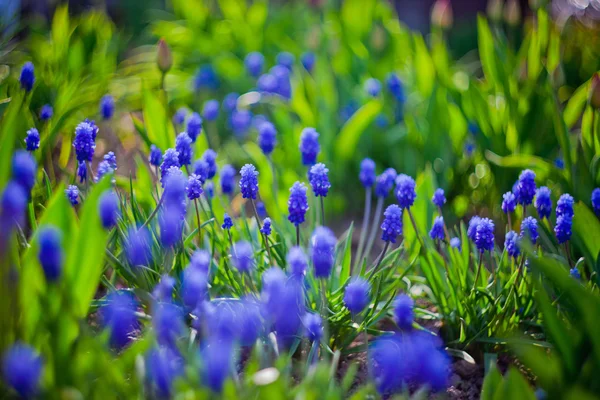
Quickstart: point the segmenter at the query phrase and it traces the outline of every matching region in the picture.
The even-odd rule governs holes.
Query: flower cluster
[[[309,180],[315,195],[316,196],[326,197],[331,186],[328,176],[329,169],[322,163],[317,163],[310,168],[309,173]]]
[[[402,218],[403,210],[397,205],[393,204],[388,206],[384,213],[384,220],[381,225],[382,233],[382,240],[387,242],[396,243],[397,236],[402,234],[403,226]]]
[[[290,194],[288,202],[288,220],[297,226],[304,222],[306,213],[309,207],[308,206],[307,189],[304,183],[299,182],[295,182],[290,189]]]

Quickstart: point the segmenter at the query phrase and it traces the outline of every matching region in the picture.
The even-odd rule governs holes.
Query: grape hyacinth
[[[150,149],[149,160],[148,160],[150,164],[156,167],[160,166],[160,165],[162,161],[162,153],[160,149],[153,144],[152,144]]]
[[[473,216],[470,220],[468,226],[467,235],[471,241],[475,242],[476,238],[477,226],[478,226],[480,221],[481,221],[481,218],[477,216]]]
[[[288,213],[289,211],[288,220],[296,226],[304,222],[306,213],[308,209],[307,189],[305,185],[306,184],[296,181],[290,189],[290,196],[288,202]]]
[[[396,196],[399,204],[401,208],[405,209],[409,209],[413,205],[416,198],[416,193],[415,189],[416,185],[414,179],[410,176],[403,174],[399,174],[396,179]]]
[[[360,277],[353,277],[346,287],[343,298],[344,304],[352,314],[357,314],[362,312],[366,308],[370,301],[369,295],[370,289],[370,285],[368,281]]]
[[[320,151],[320,145],[318,139],[320,134],[313,128],[305,128],[301,134],[300,140],[300,144],[299,148],[302,156],[302,161],[303,165],[308,166],[315,164],[318,155]]]
[[[12,173],[13,181],[21,185],[27,194],[29,194],[35,184],[35,181],[37,169],[36,161],[31,154],[24,150],[18,150],[13,154],[12,165]]]
[[[116,170],[117,168],[117,162],[115,153],[113,151],[109,151],[108,153],[103,156],[103,160],[107,162],[113,170]]]
[[[265,155],[269,155],[273,152],[274,148],[277,143],[277,132],[274,126],[271,122],[266,121],[259,124],[258,129],[258,142],[259,146]]]
[[[514,231],[509,231],[505,237],[505,242],[504,246],[507,253],[510,257],[515,258],[520,254],[519,243],[520,238],[518,234]]]
[[[249,273],[254,267],[254,254],[251,246],[249,242],[245,241],[238,241],[234,246],[232,258],[233,264],[237,270],[243,273]]]
[[[308,261],[305,253],[302,248],[298,246],[293,246],[289,251],[286,258],[287,264],[289,267],[290,272],[292,276],[303,277],[308,267]]]
[[[501,207],[503,212],[507,214],[514,212],[516,208],[516,197],[513,192],[507,192],[503,195],[503,199]]]
[[[171,148],[166,150],[163,156],[162,162],[160,166],[161,174],[161,184],[164,189],[166,179],[168,174],[167,173],[172,166],[178,168],[182,166],[179,162],[179,154],[176,149]]]
[[[535,180],[536,176],[534,172],[528,169],[521,172],[517,184],[516,192],[517,202],[524,206],[531,204],[536,193],[536,187]]]
[[[201,89],[217,89],[220,84],[219,79],[213,67],[209,64],[201,65],[196,74],[193,83],[194,89],[197,91]]]
[[[596,214],[600,216],[600,188],[596,188],[592,191],[591,198],[591,202],[593,210]]]
[[[264,57],[262,53],[258,52],[252,52],[247,54],[244,60],[244,63],[247,71],[252,77],[256,78],[262,73],[264,64]]]
[[[377,97],[381,91],[381,85],[380,81],[374,78],[370,78],[365,81],[365,90],[368,95],[372,97]]]
[[[190,139],[192,143],[196,143],[195,142],[197,138],[201,133],[202,129],[202,119],[198,113],[194,112],[188,117],[186,128],[186,132]]]
[[[562,194],[557,202],[556,210],[556,214],[557,218],[562,215],[569,216],[571,219],[574,215],[574,211],[573,207],[574,205],[574,201],[573,197],[569,194]]]
[[[432,196],[432,201],[435,206],[441,209],[446,202],[446,199],[444,190],[440,188],[438,188],[434,193],[433,198]]]
[[[384,219],[381,228],[383,231],[381,239],[387,242],[396,243],[397,236],[402,234],[403,229],[403,225],[402,218],[403,210],[397,205],[393,204],[388,206],[384,213]]]
[[[475,243],[478,250],[482,253],[486,251],[492,251],[494,247],[494,223],[491,219],[487,218],[481,218],[478,223],[476,228],[475,237]]]
[[[151,383],[152,390],[156,393],[159,398],[166,398],[170,397],[173,381],[184,372],[183,361],[172,348],[166,347],[157,347],[149,351],[145,358],[145,363],[147,370],[148,378]]]
[[[540,219],[549,218],[552,210],[551,190],[544,186],[537,189],[535,199],[535,206],[538,213]]]
[[[87,167],[84,161],[80,161],[82,162],[79,162],[77,170],[77,176],[79,177],[80,181],[80,183],[83,183],[87,178]]]
[[[223,108],[226,112],[230,113],[237,108],[237,101],[239,97],[238,93],[233,92],[228,94],[224,97],[222,104]]]
[[[301,63],[306,70],[307,72],[312,73],[316,59],[316,55],[312,52],[309,51],[302,54],[300,59]]]
[[[113,97],[110,95],[106,95],[101,98],[100,105],[100,113],[103,119],[107,120],[112,118],[112,117],[114,113],[115,106]]]
[[[186,189],[186,193],[189,200],[194,200],[199,198],[203,192],[202,182],[198,176],[194,174],[189,176]]]
[[[162,302],[166,302],[171,301],[176,282],[175,279],[166,274],[161,277],[161,278],[158,284],[154,288],[152,294],[155,300]]]
[[[6,186],[2,192],[0,222],[3,225],[7,224],[5,228],[11,229],[15,222],[20,225],[23,224],[28,196],[22,186],[11,180]],[[0,229],[0,238],[2,238],[3,233]]]
[[[79,202],[79,190],[77,186],[73,185],[69,185],[65,190],[65,194],[71,205],[74,206],[78,204]]]
[[[556,235],[557,239],[560,244],[566,243],[571,238],[572,232],[572,221],[573,217],[568,214],[562,214],[557,217],[556,224],[554,228],[554,231]]]
[[[139,330],[139,323],[136,316],[136,312],[137,304],[131,292],[123,291],[115,291],[107,295],[106,299],[106,303],[100,310],[101,321],[103,326],[110,330],[110,343],[114,348],[121,349],[131,342],[136,330]]]
[[[288,52],[283,51],[285,52],[281,52],[276,56],[276,60],[277,64],[282,66],[290,70],[292,69],[295,59],[294,55]]]
[[[33,63],[27,61],[23,66],[21,70],[19,79],[21,88],[27,92],[31,91],[35,82],[35,78],[34,67]]]
[[[521,224],[521,238],[527,237],[534,244],[536,243],[539,236],[538,229],[537,220],[531,216],[524,219]]]
[[[181,210],[176,205],[172,205],[164,208],[161,212],[159,218],[160,242],[165,249],[176,245],[182,238],[183,224]]]
[[[217,119],[219,112],[219,102],[214,99],[210,99],[212,100],[207,100],[204,104],[202,112],[202,117],[208,121],[213,121]]]
[[[380,198],[386,198],[389,194],[393,187],[397,176],[396,171],[392,168],[388,168],[380,175],[376,177],[375,192],[376,196]]]
[[[192,267],[188,267],[183,272],[183,276],[181,290],[181,298],[187,310],[194,310],[200,302],[204,301],[207,295],[208,287],[207,276],[202,270]]]
[[[375,182],[376,178],[375,170],[376,166],[374,161],[370,158],[366,158],[361,161],[360,168],[359,179],[364,188],[368,188],[373,186]]]
[[[401,330],[406,331],[411,330],[414,318],[414,303],[413,299],[409,296],[405,294],[401,294],[397,296],[394,302],[394,319],[396,323]]]
[[[302,322],[304,326],[305,330],[305,334],[307,338],[311,341],[317,342],[321,339],[323,332],[322,318],[318,314],[314,313],[306,313],[302,318]]]
[[[231,195],[234,193],[235,185],[235,179],[236,171],[231,165],[227,164],[221,168],[220,177],[221,192],[226,195]]]
[[[394,73],[390,73],[387,77],[386,82],[389,92],[395,97],[398,102],[403,103],[405,102],[404,88],[402,82],[398,76],[398,75]]]
[[[241,178],[239,184],[240,190],[243,198],[250,199],[256,199],[258,191],[258,172],[255,167],[251,164],[246,164],[241,168],[240,172]]]
[[[224,216],[223,224],[222,225],[222,229],[226,230],[230,230],[233,226],[233,222],[229,214],[225,213]]]
[[[311,238],[311,256],[314,268],[314,274],[316,278],[328,278],[331,272],[334,262],[336,238],[332,231],[328,227],[319,226],[315,230]]]
[[[437,216],[434,221],[434,223],[429,233],[430,238],[435,241],[436,240],[443,240],[445,235],[444,230],[444,220],[442,216]]]
[[[125,248],[125,252],[130,265],[134,267],[140,265],[148,265],[152,260],[151,240],[149,231],[145,228],[138,230],[133,227],[129,229],[126,240]]]
[[[64,252],[61,244],[62,236],[61,232],[53,226],[45,226],[40,228],[38,235],[39,250],[38,251],[38,259],[43,270],[47,283],[56,282],[60,277],[62,273],[64,258]]]
[[[27,131],[26,137],[24,141],[26,145],[26,150],[30,152],[32,152],[38,149],[40,145],[40,136],[38,131],[36,128],[32,128]]]
[[[2,369],[4,380],[8,386],[12,388],[21,398],[34,398],[38,392],[43,370],[43,362],[37,351],[28,345],[18,342],[7,349],[3,356],[2,363]]]
[[[267,217],[267,218],[264,219],[263,224],[260,230],[261,233],[267,236],[269,236],[270,235],[272,230],[271,225],[271,219]]]
[[[317,163],[310,168],[309,173],[309,180],[313,190],[315,196],[320,197],[318,196],[326,197],[331,186],[328,176],[329,171],[323,163]]]
[[[116,226],[118,220],[120,216],[119,200],[116,194],[111,190],[106,190],[100,197],[98,201],[98,211],[102,225],[106,229],[110,229]]]
[[[581,280],[581,275],[579,271],[576,267],[572,267],[569,272],[571,277],[574,279],[579,280]]]
[[[231,114],[229,121],[231,128],[234,134],[237,138],[241,138],[245,136],[251,126],[252,122],[252,114],[250,110],[244,109],[234,109]]]
[[[216,162],[217,154],[214,150],[210,149],[208,149],[203,153],[202,158],[206,163],[208,168],[207,169],[207,179],[211,179],[216,175],[217,171],[217,166]]]
[[[198,176],[202,183],[205,183],[208,178],[210,166],[208,165],[207,161],[202,158],[200,158],[194,162],[193,169],[193,173]]]
[[[104,176],[108,174],[113,174],[114,170],[111,166],[108,161],[104,160],[98,164],[98,167],[96,175],[94,181],[97,182],[101,181],[101,180]]]
[[[185,121],[187,114],[187,109],[184,107],[180,107],[175,113],[173,117],[173,123],[177,125],[182,125]]]
[[[175,148],[178,154],[178,158],[180,166],[183,166],[191,164],[191,160],[193,155],[193,151],[192,146],[193,141],[189,135],[185,132],[181,132],[176,139],[176,146]]]
[[[460,238],[456,237],[454,237],[450,239],[450,246],[459,250],[461,249],[461,242]]]
[[[50,104],[46,104],[41,108],[39,116],[41,121],[48,121],[53,115],[53,109],[51,105]]]
[[[75,138],[73,142],[73,147],[75,148],[77,160],[80,162],[92,161],[93,156],[96,146],[95,142],[96,128],[94,124],[87,121],[84,121],[77,125],[75,132]]]

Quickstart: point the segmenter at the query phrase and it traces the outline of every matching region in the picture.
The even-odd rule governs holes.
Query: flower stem
[[[325,218],[324,201],[324,197],[322,196],[318,196],[320,197],[321,211],[321,225],[324,226],[325,226]]]
[[[370,281],[377,271],[384,258],[385,255],[389,247],[390,243],[391,242],[387,241],[381,253],[375,266],[370,273],[368,277],[368,281]]]
[[[358,248],[355,261],[350,274],[352,276],[357,264],[360,262],[364,248],[367,231],[367,225],[370,218],[371,208],[371,187],[366,188],[365,208],[365,212],[363,218]]]
[[[473,286],[472,291],[474,291],[477,285],[477,282],[479,278],[483,261],[483,252],[480,252],[480,255],[477,270]]]
[[[415,230],[415,234],[419,241],[422,247],[424,247],[424,244],[422,239],[420,235],[417,227],[416,222],[410,208],[407,208],[407,211],[414,229]]]
[[[201,229],[201,223],[198,205],[198,199],[194,199],[194,202],[197,220],[198,232],[198,237],[199,241],[198,246],[201,247],[203,242],[202,234]]]
[[[300,230],[299,225],[296,225],[296,245],[299,246],[300,246]]]
[[[382,212],[384,199],[380,196],[378,199],[371,229],[367,242],[366,249],[363,255],[361,255],[361,259],[358,260],[359,264],[362,263],[362,256],[368,258],[372,248],[379,225],[380,217]]]
[[[154,218],[163,202],[164,198],[164,191],[163,194],[160,198],[155,209],[154,209],[150,215],[138,231],[142,229],[148,225],[153,218]]]
[[[255,203],[254,199],[250,199],[257,224],[260,233],[264,242],[264,245],[268,255],[269,263],[271,266],[274,265],[273,262],[269,246],[267,237],[264,233],[260,232],[262,228]]]

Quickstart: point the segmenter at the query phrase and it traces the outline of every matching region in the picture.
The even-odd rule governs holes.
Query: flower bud
[[[502,17],[503,5],[503,0],[489,0],[487,6],[486,12],[489,17],[489,19],[495,22],[499,22],[500,21]]]
[[[504,12],[504,18],[507,24],[511,26],[515,26],[519,24],[521,20],[521,11],[519,2],[516,0],[508,0],[505,5]]]
[[[443,29],[447,29],[451,27],[453,23],[453,17],[452,8],[449,0],[437,0],[434,4],[432,8],[431,15],[431,21],[432,25],[437,26]]]
[[[600,76],[597,72],[592,78],[590,87],[589,100],[591,106],[595,109],[600,109]]]
[[[168,45],[162,37],[158,42],[157,49],[157,64],[159,69],[162,73],[166,73],[171,69],[172,63],[172,57],[171,50]]]

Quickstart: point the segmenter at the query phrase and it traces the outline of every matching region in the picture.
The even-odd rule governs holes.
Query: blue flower
[[[403,229],[403,225],[402,218],[403,210],[397,205],[393,204],[388,206],[384,213],[384,219],[381,225],[381,228],[383,231],[381,239],[387,242],[396,243],[397,236],[402,234]]]
[[[297,279],[292,279],[285,282],[285,276],[282,284],[280,280],[271,284],[269,288],[271,292],[266,298],[270,300],[266,306],[268,314],[268,318],[272,323],[272,327],[276,334],[279,346],[286,349],[289,348],[299,335],[302,328],[301,316],[304,315],[306,308],[304,302],[304,293],[301,281]]]
[[[494,247],[494,224],[492,220],[488,218],[481,218],[477,226],[475,234],[475,243],[478,249],[482,254],[485,250],[492,251]]]
[[[222,229],[227,230],[231,229],[233,227],[233,223],[231,218],[226,212],[224,215],[223,225],[222,223]]]
[[[574,200],[571,195],[564,193],[566,194],[561,195],[558,201],[557,200],[556,213],[557,217],[563,215],[568,216],[572,218],[574,215],[574,210],[573,208],[574,204]]]
[[[173,349],[166,347],[157,347],[149,351],[146,357],[146,363],[148,374],[148,378],[152,385],[154,392],[161,398],[169,398],[171,393],[172,385],[176,378],[183,374],[184,370],[183,360],[177,354]]]
[[[207,120],[209,121],[213,121],[218,117],[219,111],[219,102],[214,99],[210,99],[212,100],[207,100],[204,104],[202,112],[202,116]]]
[[[26,150],[30,152],[32,152],[38,149],[40,145],[40,136],[38,131],[36,128],[32,128],[27,131],[26,139],[25,137],[24,141],[26,145]]]
[[[235,136],[239,138],[243,137],[251,126],[252,124],[252,114],[249,110],[245,109],[234,109],[231,113],[229,122]]]
[[[559,169],[564,169],[564,161],[561,157],[557,157],[554,161],[554,165]]]
[[[305,334],[307,338],[311,341],[317,342],[321,339],[323,332],[322,318],[318,314],[314,313],[306,313],[302,318],[302,322],[304,326],[305,330]]]
[[[13,227],[14,223],[23,224],[25,215],[25,210],[28,198],[27,194],[22,186],[11,180],[4,189],[2,194],[1,203],[0,226],[2,230],[0,230],[0,239],[4,234],[4,230],[9,230]]]
[[[377,176],[375,186],[375,193],[377,197],[383,198],[387,197],[394,186],[395,180],[397,176],[396,171],[392,168],[387,168],[381,175]]]
[[[396,99],[399,103],[405,103],[405,97],[403,84],[399,77],[394,73],[390,73],[387,77],[386,81],[388,89],[390,92]]]
[[[38,392],[42,374],[43,366],[43,362],[37,351],[28,345],[21,343],[16,343],[6,350],[3,356],[2,362],[3,376],[6,384],[14,390],[22,398],[33,398]]]
[[[80,183],[83,183],[87,178],[87,167],[85,161],[82,161],[78,163],[77,174],[80,180]]]
[[[471,157],[475,150],[475,145],[471,142],[469,141],[465,143],[464,150],[465,154],[467,157]]]
[[[387,127],[389,123],[386,115],[382,113],[381,113],[377,115],[375,119],[375,123],[377,127],[382,129]]]
[[[249,273],[254,267],[254,255],[252,247],[250,243],[244,240],[237,242],[234,246],[232,258],[233,264],[241,273]]]
[[[135,332],[139,329],[140,325],[135,314],[137,306],[137,304],[131,292],[127,291],[114,291],[106,296],[106,303],[100,310],[101,319],[103,327],[110,330],[110,339],[111,345],[120,350],[129,343]]]
[[[367,94],[373,97],[377,97],[381,91],[381,85],[380,81],[374,78],[370,78],[365,81],[365,90]]]
[[[75,132],[75,138],[73,142],[73,147],[75,148],[77,160],[80,162],[91,161],[93,157],[96,146],[95,139],[97,133],[95,124],[85,121],[77,125]]]
[[[30,193],[35,183],[37,167],[35,159],[31,155],[31,154],[24,150],[18,150],[13,154],[12,165],[12,177],[14,181],[22,186],[26,193]]]
[[[208,181],[205,185],[205,194],[208,199],[212,199],[214,196],[214,185],[212,181]]]
[[[303,165],[309,166],[315,164],[318,155],[320,151],[320,145],[318,139],[320,134],[313,128],[304,128],[301,134],[300,140],[300,144],[299,148],[302,156],[302,161]]]
[[[217,154],[214,150],[210,149],[206,149],[201,158],[207,163],[207,174],[206,178],[211,179],[216,175],[217,171],[217,166],[216,162]]]
[[[244,63],[247,71],[251,76],[256,78],[262,73],[264,64],[264,57],[262,53],[258,52],[252,52],[247,54],[244,60]]]
[[[521,226],[521,238],[527,237],[531,240],[532,244],[536,243],[539,236],[538,231],[537,221],[534,217],[529,216],[522,221]]]
[[[328,176],[329,169],[322,163],[317,163],[310,168],[309,173],[309,180],[313,190],[315,196],[320,197],[318,196],[326,197],[331,186]]]
[[[442,216],[437,216],[434,221],[434,223],[429,233],[430,238],[433,240],[443,240],[445,235],[444,228],[444,220]]]
[[[212,338],[205,346],[202,351],[203,366],[202,373],[204,384],[210,388],[214,393],[221,393],[225,381],[229,376],[233,367],[233,350],[231,341],[220,341]]]
[[[119,200],[117,196],[113,191],[109,189],[103,193],[100,197],[98,201],[98,211],[102,225],[106,229],[110,229],[116,225],[119,217],[120,217]]]
[[[176,112],[173,117],[173,122],[178,125],[179,125],[183,124],[187,115],[188,110],[184,107],[180,107]]]
[[[210,168],[207,162],[202,157],[194,162],[193,169],[193,173],[198,176],[201,182],[205,183],[208,178]]]
[[[514,212],[516,207],[516,196],[511,192],[507,192],[503,195],[503,199],[501,207],[503,212],[507,214]]]
[[[482,219],[478,216],[474,216],[470,219],[468,227],[467,234],[467,235],[471,241],[475,242],[476,238],[476,235],[477,227]]]
[[[358,109],[358,105],[355,100],[350,100],[347,104],[340,109],[339,113],[339,117],[342,123],[346,123],[354,114]]]
[[[597,215],[600,215],[600,188],[595,188],[592,192],[591,197],[591,201],[592,207],[594,211]]]
[[[230,195],[234,193],[235,185],[235,179],[236,171],[231,165],[227,164],[221,168],[220,176],[221,192],[226,195]]]
[[[250,199],[256,199],[258,191],[258,172],[255,167],[251,164],[246,164],[241,168],[240,172],[241,178],[239,184],[240,189],[243,198]]]
[[[306,184],[296,181],[290,189],[290,195],[288,201],[288,220],[297,226],[304,222],[306,213],[308,209],[307,189],[305,185]]]
[[[190,139],[192,143],[195,143],[197,138],[202,132],[202,126],[203,122],[202,119],[198,113],[194,112],[190,116],[187,121],[186,132]]]
[[[303,66],[309,73],[312,73],[316,60],[316,56],[313,52],[307,51],[301,55],[301,59],[300,59]]]
[[[581,280],[581,275],[579,271],[575,266],[574,268],[570,269],[570,275],[573,279],[580,280]]]
[[[334,262],[336,238],[332,231],[326,227],[320,226],[315,229],[311,238],[311,256],[314,268],[314,274],[316,278],[328,278],[331,272]]]
[[[183,271],[182,278],[181,297],[186,309],[192,311],[198,306],[198,304],[206,299],[208,291],[208,280],[205,272],[198,268],[192,266],[187,268]]]
[[[551,193],[550,189],[544,186],[537,189],[535,199],[535,206],[537,210],[540,219],[549,218],[551,214],[552,210],[552,206]]]
[[[259,146],[265,155],[269,155],[273,152],[274,148],[277,143],[277,132],[273,124],[267,121],[265,121],[258,125],[258,142]]]
[[[405,294],[401,294],[397,296],[394,302],[394,317],[395,321],[400,329],[406,331],[411,330],[414,319],[414,303],[413,299],[409,296]]]
[[[266,209],[264,202],[260,201],[259,200],[256,204],[256,209],[259,216],[259,217],[264,218],[265,218],[267,214]]]
[[[217,75],[212,66],[208,64],[205,64],[200,67],[195,76],[193,84],[195,90],[199,90],[203,88],[212,89],[217,89],[219,86],[219,80]]]
[[[183,224],[181,210],[176,206],[171,206],[163,209],[160,214],[159,218],[160,240],[163,247],[166,248],[176,245],[182,238]]]
[[[534,172],[530,170],[525,170],[521,172],[517,185],[517,199],[518,203],[525,206],[531,204],[536,193],[536,189],[535,178],[536,176]]]
[[[65,190],[65,194],[67,198],[71,204],[73,206],[77,205],[79,201],[79,190],[77,186],[73,185],[69,185]]]
[[[152,294],[155,299],[160,302],[164,302],[171,301],[175,284],[175,279],[166,274],[161,277],[161,279],[158,284],[154,287]]]
[[[48,282],[55,282],[60,278],[62,271],[64,259],[64,252],[61,244],[62,236],[60,231],[56,228],[52,226],[43,226],[38,232],[38,242],[39,246],[38,255],[38,259]]]
[[[444,190],[440,188],[438,188],[434,193],[432,200],[433,203],[436,207],[441,208],[446,203],[446,199]]]
[[[509,231],[505,237],[505,249],[510,257],[516,258],[520,254],[519,243],[520,238],[518,234],[514,231]]]
[[[193,200],[198,199],[203,192],[202,183],[200,179],[197,175],[193,174],[189,176],[187,185],[186,190],[187,196],[189,200]]]
[[[128,232],[125,245],[125,251],[129,264],[134,267],[140,265],[146,266],[152,262],[152,255],[150,234],[146,228],[143,228],[138,231],[135,227],[131,227]]]
[[[374,185],[376,178],[375,170],[376,166],[374,161],[370,158],[366,158],[361,161],[360,168],[359,179],[362,185],[366,188],[371,187]]]
[[[308,267],[308,260],[305,253],[302,248],[298,246],[293,246],[289,251],[286,258],[289,270],[292,276],[303,277]]]
[[[23,66],[21,70],[19,81],[20,81],[21,88],[28,92],[32,90],[35,81],[34,66],[32,62],[26,62]]]
[[[185,208],[186,190],[187,180],[180,169],[176,167],[171,167],[167,174],[165,181],[165,189],[163,195],[163,203],[165,208],[173,208],[180,212],[180,214],[185,214]]]
[[[461,242],[460,238],[456,237],[452,237],[450,241],[450,245],[452,248],[461,249]]]
[[[115,170],[117,169],[117,165],[116,156],[113,151],[109,151],[108,153],[104,155],[103,160],[107,162],[111,167],[111,168]]]
[[[351,313],[356,314],[360,313],[366,308],[370,301],[369,294],[371,288],[368,281],[360,277],[353,277],[346,287],[343,299],[345,305]]]
[[[166,302],[162,303],[158,303],[154,305],[152,323],[155,333],[157,342],[162,346],[166,346],[172,349],[177,349],[177,341],[186,335],[186,329],[183,311],[180,307],[170,302]]]
[[[211,256],[209,252],[205,250],[196,250],[192,255],[190,259],[190,264],[188,268],[194,268],[199,270],[206,274],[208,276],[211,262]]]
[[[113,116],[115,107],[114,100],[112,96],[110,95],[106,95],[101,98],[100,105],[100,115],[101,113],[103,119],[107,120],[111,118]]]
[[[474,121],[469,121],[468,124],[467,129],[468,127],[468,132],[472,135],[477,135],[475,134],[479,133],[479,128],[476,122]]]
[[[269,71],[271,75],[275,78],[276,84],[274,94],[279,95],[282,99],[287,100],[291,99],[291,91],[290,70],[285,67],[280,65],[276,65]]]
[[[107,161],[103,160],[98,164],[97,171],[94,181],[97,182],[101,181],[104,176],[107,175],[114,173],[114,170]]]
[[[294,55],[288,52],[281,52],[277,55],[276,60],[277,64],[282,66],[286,68],[291,71],[292,68],[294,63],[295,59]]]
[[[257,81],[257,87],[258,91],[263,92],[263,94],[275,94],[277,90],[277,86],[278,84],[277,79],[272,73],[266,73],[261,75]]]
[[[165,151],[160,167],[161,173],[161,184],[164,189],[166,178],[167,178],[169,169],[172,167],[180,168],[181,166],[179,159],[179,154],[177,150],[170,148]]]
[[[150,150],[149,159],[149,163],[154,166],[160,166],[163,156],[162,158],[162,153],[160,149],[152,143]]]
[[[192,145],[193,141],[189,135],[185,132],[181,132],[176,139],[176,146],[175,148],[178,153],[178,158],[180,166],[188,165],[191,164],[191,160],[193,156],[193,152]]]
[[[46,121],[50,119],[53,115],[53,109],[51,105],[50,104],[46,104],[41,108],[40,113],[40,120],[42,121]]]
[[[260,232],[267,236],[269,236],[270,235],[272,230],[271,225],[271,219],[267,217],[267,218],[264,219],[262,229],[261,227]]]
[[[399,204],[401,208],[405,209],[409,209],[413,205],[416,198],[416,184],[413,178],[409,176],[404,174],[399,174],[396,179],[396,196]]]
[[[557,217],[556,224],[554,228],[554,231],[556,235],[558,242],[562,244],[571,239],[572,231],[572,219],[573,217],[568,214],[562,214]]]
[[[239,97],[238,93],[233,92],[228,94],[224,97],[222,104],[223,109],[230,114],[233,110],[237,109],[237,101]]]

